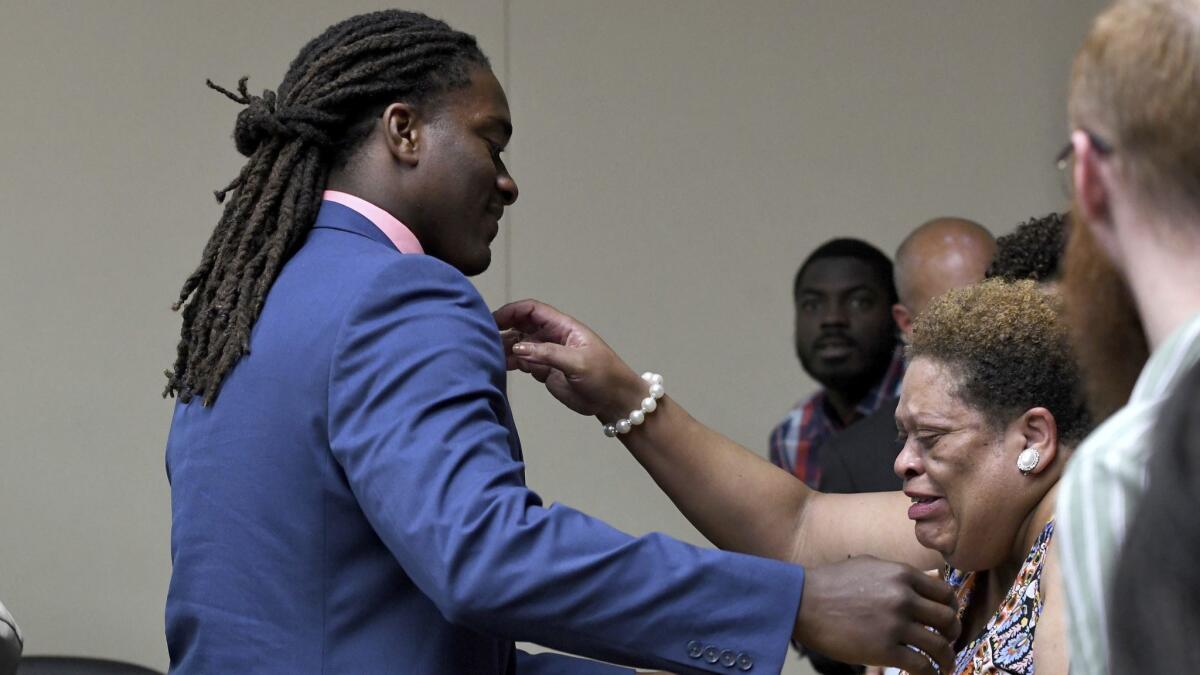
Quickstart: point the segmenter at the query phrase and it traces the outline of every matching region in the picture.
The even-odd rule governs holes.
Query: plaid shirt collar
[[[865,395],[855,408],[855,418],[843,424],[829,405],[826,391],[822,389],[797,405],[771,434],[769,455],[771,462],[783,468],[811,486],[816,488],[820,475],[818,457],[819,445],[849,424],[873,413],[883,402],[898,396],[905,369],[904,346],[899,343],[893,353],[892,360],[880,381]]]

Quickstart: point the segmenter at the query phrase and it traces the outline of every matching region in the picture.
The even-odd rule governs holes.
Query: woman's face
[[[904,493],[914,500],[908,515],[915,523],[915,535],[923,546],[940,552],[949,564],[962,570],[980,570],[995,567],[1007,559],[1024,518],[1032,505],[1015,462],[1023,444],[1020,436],[989,427],[983,414],[962,402],[955,393],[958,381],[957,369],[920,356],[908,365],[895,418],[904,444],[894,464],[894,470],[904,481]]]

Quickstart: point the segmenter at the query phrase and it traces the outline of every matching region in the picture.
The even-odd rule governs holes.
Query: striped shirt
[[[1167,398],[1177,379],[1194,363],[1200,360],[1200,314],[1176,330],[1155,350],[1141,372],[1128,403],[1090,434],[1076,451],[1061,479],[1056,511],[1062,576],[1068,603],[1071,668],[1072,675],[1095,675],[1109,672],[1107,623],[1106,618],[1108,593],[1126,527],[1146,486],[1146,469],[1152,445],[1152,433],[1162,402]]]
[[[788,471],[814,489],[818,487],[821,472],[819,458],[820,446],[837,432],[854,422],[875,412],[883,402],[897,397],[905,370],[904,349],[902,345],[897,345],[892,361],[881,379],[855,407],[855,417],[843,423],[830,408],[825,390],[821,390],[796,405],[770,435],[769,459],[774,464]]]

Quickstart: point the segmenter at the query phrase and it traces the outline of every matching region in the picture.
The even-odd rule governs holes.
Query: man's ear
[[[913,318],[907,306],[897,303],[892,306],[892,315],[895,323],[900,332],[903,339],[906,344],[911,342]]]
[[[1085,132],[1076,130],[1071,137],[1075,159],[1072,174],[1074,200],[1085,221],[1095,226],[1102,226],[1107,229],[1111,222],[1111,191],[1103,165],[1104,159]]]
[[[1031,475],[1039,474],[1054,464],[1058,449],[1057,423],[1052,413],[1044,407],[1035,407],[1025,412],[1015,423],[1014,432],[1020,436],[1023,444],[1022,450],[1029,448],[1036,450],[1039,456],[1037,465],[1027,473]]]
[[[381,120],[386,147],[393,158],[410,167],[418,164],[423,138],[423,122],[417,110],[408,103],[396,102],[386,106],[381,116]]]

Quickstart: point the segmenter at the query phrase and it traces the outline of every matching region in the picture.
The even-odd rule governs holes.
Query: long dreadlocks
[[[208,86],[247,108],[238,115],[233,135],[237,150],[249,159],[236,178],[214,195],[225,207],[194,272],[186,280],[172,309],[182,309],[182,329],[174,370],[165,372],[168,380],[163,396],[177,395],[184,403],[199,395],[207,406],[215,400],[224,376],[249,349],[250,333],[279,270],[298,247],[314,223],[329,170],[344,164],[367,136],[385,106],[399,99],[416,104],[442,92],[468,85],[472,65],[489,65],[473,37],[421,14],[394,10],[356,16],[334,25],[304,47],[292,63],[276,94],[266,89],[260,97],[249,93],[245,76],[233,92],[207,81]]]

